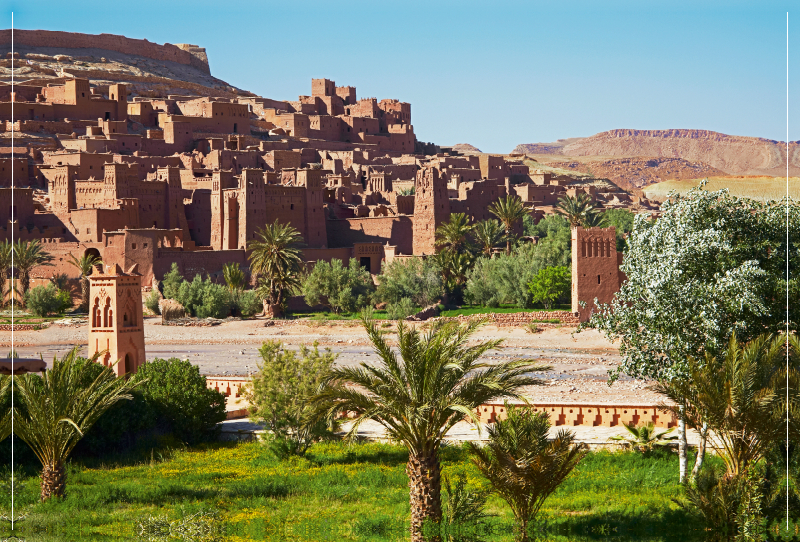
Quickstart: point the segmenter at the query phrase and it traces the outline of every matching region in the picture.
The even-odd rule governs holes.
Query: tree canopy
[[[800,244],[795,238],[787,248],[787,221],[789,231],[800,231],[800,206],[794,201],[773,201],[764,203],[730,195],[727,190],[711,192],[702,189],[702,185],[685,195],[671,194],[670,200],[663,205],[661,217],[652,221],[642,215],[637,216],[627,244],[628,251],[621,267],[627,278],[611,304],[596,307],[589,326],[597,328],[612,340],[619,339],[622,358],[618,373],[665,380],[687,375],[687,358],[708,352],[720,353],[734,332],[741,341],[748,341],[765,332],[775,332],[786,328],[787,250],[789,258],[789,296],[788,318],[791,330],[796,330],[799,304],[797,274],[800,257]]]

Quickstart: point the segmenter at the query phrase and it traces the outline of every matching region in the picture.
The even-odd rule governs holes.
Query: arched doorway
[[[92,256],[98,260],[98,261],[101,260],[101,255],[98,249],[94,248],[89,248],[84,252],[84,256],[87,257]]]
[[[130,374],[132,371],[131,363],[129,354],[125,354],[125,356],[123,362],[123,370],[122,374]]]

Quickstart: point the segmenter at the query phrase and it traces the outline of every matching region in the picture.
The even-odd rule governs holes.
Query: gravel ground
[[[608,373],[620,363],[618,345],[610,343],[598,332],[590,330],[575,334],[575,327],[548,328],[537,334],[526,333],[522,328],[502,327],[487,325],[474,334],[473,341],[503,339],[503,343],[498,349],[488,352],[486,357],[490,360],[525,358],[552,367],[549,371],[537,372],[544,385],[532,387],[527,394],[536,402],[559,402],[615,404],[651,404],[660,402],[663,398],[648,390],[647,383],[624,376],[612,385],[608,386]],[[200,367],[201,373],[208,375],[246,375],[257,370],[258,349],[265,340],[279,340],[293,348],[316,341],[338,354],[337,363],[343,365],[377,362],[377,358],[363,329],[353,322],[339,322],[328,325],[310,326],[290,321],[273,323],[263,319],[227,322],[210,327],[162,326],[159,318],[145,318],[145,337],[148,359],[159,357],[177,357],[189,360]],[[22,357],[42,355],[47,362],[55,355],[61,355],[74,345],[85,347],[88,331],[87,324],[55,325],[41,331],[19,331],[14,333],[15,348]],[[11,348],[11,332],[0,332],[0,348]]]

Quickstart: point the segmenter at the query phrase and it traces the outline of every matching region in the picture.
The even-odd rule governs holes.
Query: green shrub
[[[178,292],[181,285],[184,281],[184,279],[179,270],[177,263],[173,262],[170,271],[166,274],[164,276],[162,280],[162,292],[164,297],[168,299],[178,299]]]
[[[382,271],[378,278],[378,285],[376,293],[376,300],[395,305],[405,299],[410,299],[417,307],[426,307],[437,301],[444,293],[441,270],[432,259],[414,258],[394,259],[390,264],[384,264]]]
[[[302,291],[307,303],[312,306],[322,303],[327,305],[334,312],[356,312],[370,305],[375,287],[370,273],[353,258],[345,268],[341,260],[333,259],[330,263],[323,261],[318,261],[311,272],[304,280],[302,286]]]
[[[64,290],[60,290],[53,284],[41,286],[37,286],[27,291],[24,296],[24,303],[27,310],[38,316],[43,317],[51,314],[63,312],[72,306],[72,302],[70,293]]]
[[[549,310],[554,302],[569,292],[571,284],[571,270],[565,266],[558,267],[548,267],[540,270],[533,278],[529,284],[529,289],[532,295],[532,303],[541,302],[545,309]]]
[[[395,303],[389,303],[386,308],[388,318],[392,320],[401,320],[418,312],[418,310],[410,298],[404,298]]]
[[[264,423],[273,436],[269,446],[277,456],[302,455],[313,442],[330,434],[323,419],[315,421],[308,419],[314,410],[307,400],[309,396],[314,395],[331,369],[337,356],[328,349],[320,354],[317,343],[313,343],[313,349],[301,344],[299,353],[293,350],[285,350],[281,342],[269,341],[263,344],[259,351],[263,361],[258,367],[258,373],[253,376],[252,389],[248,390],[247,397],[250,403],[250,417],[257,423]]]
[[[148,297],[145,302],[145,307],[150,310],[153,314],[160,315],[160,310],[159,303],[161,298],[157,289],[153,289]]]
[[[495,306],[500,303],[513,303],[522,308],[531,308],[534,302],[533,297],[528,285],[542,269],[555,266],[567,266],[570,260],[569,252],[559,243],[541,242],[535,245],[527,244],[521,245],[510,255],[499,255],[493,258],[482,257],[477,259],[473,268],[468,275],[465,296],[468,302],[485,306]]]
[[[263,300],[256,290],[249,290],[240,292],[236,301],[236,307],[240,316],[246,318],[250,318],[261,312],[263,309]]]
[[[206,378],[199,373],[199,368],[188,361],[172,358],[166,360],[158,358],[145,364],[138,369],[135,378],[149,379],[142,389],[144,400],[150,404],[160,422],[166,424],[168,430],[181,440],[191,445],[204,441],[217,439],[219,429],[218,424],[226,419],[226,403],[225,396],[219,392],[206,387]]]
[[[230,292],[223,286],[215,284],[208,277],[204,282],[198,273],[191,282],[186,281],[182,282],[178,291],[176,300],[185,308],[190,315],[200,318],[226,318],[230,312],[231,300]]]

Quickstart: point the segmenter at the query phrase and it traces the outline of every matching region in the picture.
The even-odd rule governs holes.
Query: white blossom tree
[[[588,326],[599,329],[612,341],[619,340],[622,363],[612,375],[612,381],[623,373],[636,378],[648,378],[666,382],[687,377],[687,357],[721,353],[733,333],[743,343],[765,332],[777,332],[786,328],[787,315],[791,331],[797,329],[799,301],[797,273],[800,262],[800,244],[796,235],[800,230],[800,206],[794,201],[773,201],[765,203],[731,196],[726,189],[710,193],[701,186],[682,196],[674,193],[662,207],[662,214],[656,221],[637,215],[621,269],[627,276],[611,305],[597,305]],[[686,478],[685,424],[681,428],[681,482]],[[787,248],[789,252],[789,292],[789,310],[787,314]],[[791,236],[787,247],[787,224]]]

